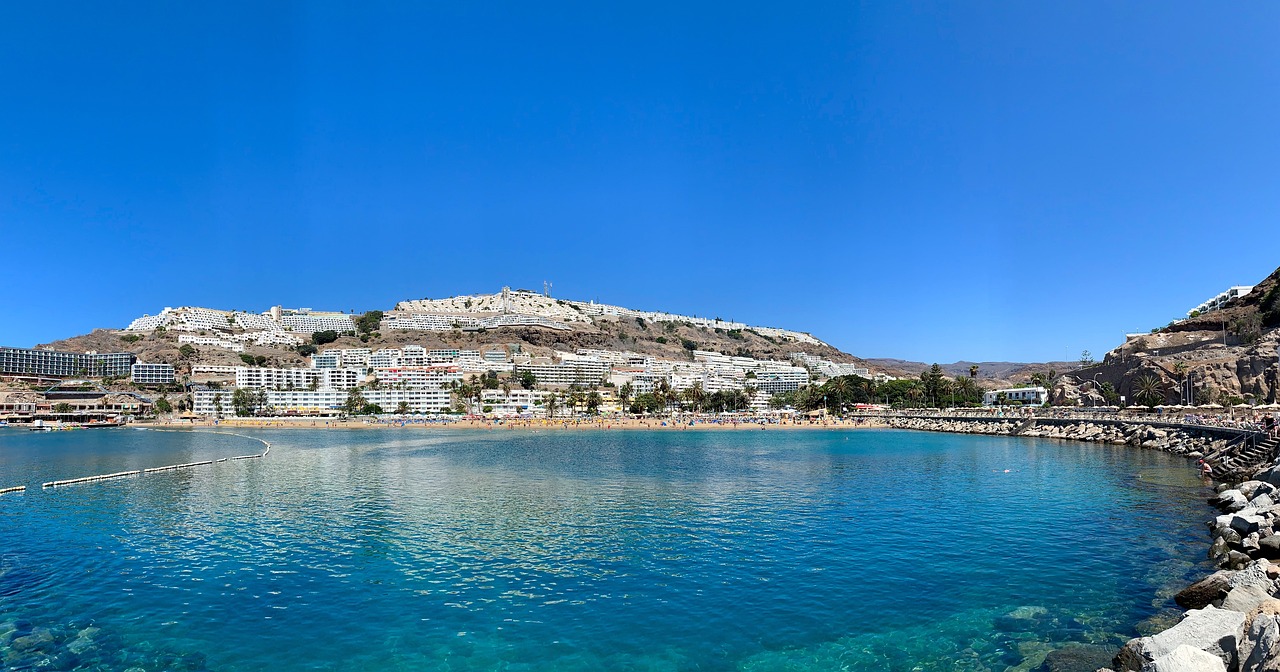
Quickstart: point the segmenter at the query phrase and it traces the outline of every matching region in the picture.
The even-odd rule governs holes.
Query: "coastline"
[[[131,427],[179,430],[188,428],[201,429],[229,427],[255,429],[365,430],[370,429],[401,430],[407,429],[438,430],[570,430],[593,431],[626,430],[709,431],[811,430],[866,429],[889,428],[889,424],[880,419],[866,418],[804,422],[787,421],[767,422],[750,419],[730,421],[699,418],[689,421],[655,419],[611,418],[548,420],[485,420],[465,419],[445,421],[397,421],[325,420],[313,418],[267,418],[261,419],[228,418],[216,421],[210,420],[159,422],[134,422],[127,425]]]

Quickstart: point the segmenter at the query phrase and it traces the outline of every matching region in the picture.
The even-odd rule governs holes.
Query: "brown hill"
[[[1078,400],[1087,404],[1099,404],[1103,401],[1097,393],[1103,383],[1109,383],[1131,403],[1135,402],[1137,381],[1154,378],[1158,384],[1159,402],[1167,404],[1194,402],[1198,404],[1273,403],[1277,401],[1278,383],[1277,343],[1280,335],[1280,268],[1253,287],[1249,294],[1231,301],[1221,309],[1176,322],[1147,334],[1132,337],[1109,353],[1095,366],[1075,372],[1062,380],[1055,390],[1057,401]]]

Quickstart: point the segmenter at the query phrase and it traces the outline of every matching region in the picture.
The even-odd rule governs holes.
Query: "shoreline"
[[[216,421],[131,422],[128,427],[177,430],[218,428],[225,427],[261,429],[278,429],[361,430],[374,429],[397,430],[415,429],[430,430],[566,430],[589,431],[630,430],[692,431],[726,431],[874,429],[891,427],[880,419],[865,418],[811,422],[763,422],[756,420],[720,421],[697,419],[691,422],[656,419],[611,418],[562,420],[518,420],[394,421],[372,422],[353,420],[346,421],[291,418],[240,419],[229,418]]]

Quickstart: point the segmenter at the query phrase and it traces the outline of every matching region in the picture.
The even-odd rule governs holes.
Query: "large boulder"
[[[1185,645],[1207,652],[1217,657],[1230,669],[1236,669],[1238,653],[1238,640],[1246,617],[1244,613],[1207,606],[1202,609],[1188,611],[1177,625],[1154,635],[1130,640],[1113,661],[1118,669],[1139,672],[1147,665]]]
[[[1273,535],[1263,538],[1259,542],[1259,552],[1262,557],[1270,559],[1280,559],[1280,535]]]
[[[1220,570],[1182,590],[1174,598],[1177,604],[1185,609],[1200,609],[1225,596],[1230,589],[1229,580],[1235,573],[1227,570]]]
[[[1280,669],[1280,600],[1270,600],[1260,605],[1249,617],[1239,649],[1240,668],[1241,672],[1273,672]]]
[[[1247,614],[1253,611],[1263,603],[1272,599],[1271,593],[1261,585],[1255,584],[1247,584],[1231,589],[1221,603],[1221,608]]]
[[[1235,512],[1245,508],[1249,502],[1248,498],[1239,490],[1234,489],[1222,492],[1210,500],[1211,505],[1228,512]]]
[[[1113,649],[1103,646],[1072,643],[1048,653],[1040,666],[1035,668],[1035,672],[1076,672],[1080,670],[1096,670],[1104,667],[1110,662]]]
[[[1228,584],[1232,589],[1243,586],[1256,585],[1268,592],[1274,591],[1275,585],[1270,570],[1272,566],[1268,560],[1257,560],[1250,563],[1240,571],[1237,572],[1230,577]]]
[[[1242,535],[1246,535],[1253,532],[1257,532],[1259,528],[1263,523],[1265,519],[1261,516],[1250,513],[1237,513],[1231,517],[1230,527],[1238,532]]]
[[[1226,672],[1227,668],[1220,658],[1199,649],[1186,645],[1181,645],[1169,653],[1144,666],[1141,672]]]
[[[1271,494],[1265,493],[1259,493],[1252,499],[1248,503],[1243,509],[1246,511],[1258,511],[1265,510],[1274,505],[1275,502]]]

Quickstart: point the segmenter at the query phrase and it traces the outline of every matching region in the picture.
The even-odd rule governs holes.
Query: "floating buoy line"
[[[78,484],[99,482],[142,475],[199,467],[224,462],[251,459],[260,459],[266,457],[270,450],[271,444],[266,440],[256,437],[230,432],[219,431],[173,430],[146,428],[136,428],[146,431],[159,431],[229,435],[257,441],[264,445],[263,453],[234,456],[233,457],[156,467],[69,479],[51,481],[42,484],[42,488],[51,488]],[[15,492],[25,492],[26,485],[0,489],[0,494]]]

